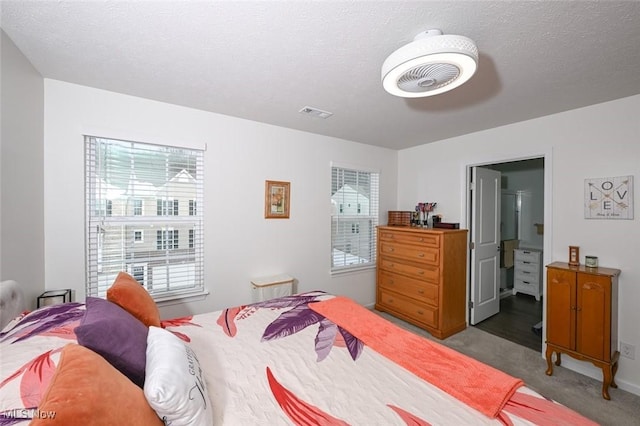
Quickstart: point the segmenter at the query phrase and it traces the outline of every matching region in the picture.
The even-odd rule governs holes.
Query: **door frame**
[[[486,158],[472,161],[463,162],[461,170],[462,194],[461,204],[462,208],[461,217],[463,221],[462,226],[469,230],[472,222],[470,181],[472,168],[486,166],[494,164],[525,160],[540,158],[544,158],[544,225],[543,248],[543,265],[551,264],[553,257],[553,219],[553,187],[552,172],[553,168],[552,153],[552,147],[539,151],[535,151],[524,154],[512,154],[496,153],[488,154]],[[471,296],[471,256],[469,251],[467,258],[467,296],[466,317],[468,325],[470,317],[469,304]],[[546,336],[546,289],[547,285],[546,274],[546,269],[543,269],[543,304],[542,335]],[[543,338],[541,354],[543,358],[546,350],[546,344]],[[471,232],[468,232],[468,250],[470,250],[470,244]]]

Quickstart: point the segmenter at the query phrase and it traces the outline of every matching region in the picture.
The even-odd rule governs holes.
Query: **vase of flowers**
[[[419,221],[421,227],[428,228],[429,226],[429,214],[433,212],[438,203],[434,202],[423,202],[425,203],[420,203],[416,206],[416,210],[419,214]]]

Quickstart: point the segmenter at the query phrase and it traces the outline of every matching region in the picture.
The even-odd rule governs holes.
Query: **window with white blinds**
[[[379,185],[379,173],[342,167],[332,166],[331,199],[332,208],[331,235],[332,264],[331,271],[335,272],[346,271],[366,267],[374,266],[376,262],[376,227],[378,223]]]
[[[156,299],[166,299],[184,297],[204,291],[203,218],[203,150],[198,150],[87,136],[85,140],[85,167],[87,296],[104,297],[120,270],[128,272]]]

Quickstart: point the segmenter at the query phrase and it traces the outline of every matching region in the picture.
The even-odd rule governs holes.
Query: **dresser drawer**
[[[407,296],[432,305],[437,306],[438,302],[438,286],[433,284],[426,283],[426,282],[406,277],[401,275],[385,272],[381,272],[379,276],[379,280],[378,284],[380,288],[397,292]]]
[[[514,279],[519,279],[525,281],[533,282],[538,283],[540,282],[540,275],[538,271],[534,272],[533,272],[526,270],[520,270],[516,269],[514,275]]]
[[[436,234],[420,233],[410,233],[396,232],[384,230],[380,232],[380,237],[381,241],[395,242],[422,245],[435,248],[440,247],[440,235]]]
[[[418,262],[431,264],[435,265],[439,265],[439,250],[434,248],[413,246],[411,245],[404,245],[397,243],[392,243],[382,241],[380,246],[381,254],[385,254],[391,256],[401,257],[404,259]]]
[[[423,265],[425,266],[415,266],[406,264],[389,258],[384,257],[379,260],[379,267],[385,271],[403,273],[422,280],[437,284],[439,283],[439,268],[436,266]]]
[[[531,263],[540,264],[540,251],[521,249],[515,249],[514,252],[514,262]]]
[[[516,271],[521,271],[531,273],[539,274],[541,267],[540,269],[540,264],[536,263],[533,263],[519,260],[517,261],[516,261],[514,266],[515,266]]]
[[[529,292],[532,294],[539,292],[539,280],[534,280],[518,278],[514,278],[514,289],[522,290],[526,293]]]
[[[381,288],[378,291],[380,305],[391,310],[432,327],[437,327],[438,315],[438,310],[437,308],[421,304],[415,301],[387,291]]]

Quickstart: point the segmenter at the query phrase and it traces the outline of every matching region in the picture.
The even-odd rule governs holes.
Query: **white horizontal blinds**
[[[121,270],[133,275],[155,298],[165,297],[202,291],[204,287],[203,268],[204,263],[203,248],[203,151],[87,136],[85,140],[86,164],[87,280],[87,296],[104,297],[107,289]]]
[[[332,171],[331,200],[332,206],[332,271],[338,271],[358,268],[376,264],[376,227],[378,223],[379,183],[379,174],[375,172],[357,170],[333,166]]]

